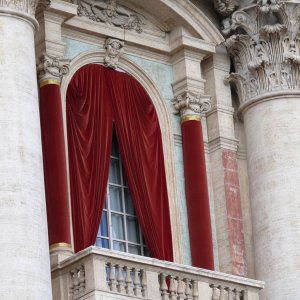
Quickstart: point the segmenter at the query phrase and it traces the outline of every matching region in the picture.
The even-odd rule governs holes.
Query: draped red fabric
[[[97,65],[88,65],[77,72],[70,83],[67,92],[67,123],[70,177],[70,182],[72,205],[72,216],[74,243],[75,253],[95,243],[101,216],[101,212],[104,203],[107,185],[112,138],[112,116],[110,103],[108,97],[108,92],[105,82],[105,72],[101,71]]]
[[[173,261],[171,230],[164,164],[161,133],[157,116],[153,105],[147,94],[137,81],[129,75],[111,70],[107,70],[107,75],[108,85],[113,87],[110,91],[112,102],[112,108],[115,120],[116,133],[120,148],[120,152],[136,212],[147,244],[153,257],[163,260]]]
[[[136,212],[147,244],[153,257],[163,260],[173,261],[172,240],[168,200],[164,164],[161,133],[155,109],[148,95],[137,81],[127,74],[108,69],[98,65],[87,65],[77,72],[71,82],[67,93],[68,111],[68,125],[69,149],[70,162],[73,226],[75,246],[76,252],[90,245],[94,244],[98,228],[106,190],[109,159],[109,152],[111,141],[112,123],[114,123],[120,148],[120,152]],[[94,177],[88,167],[96,168],[103,176],[99,179]],[[86,143],[94,133],[95,128],[97,128],[98,136],[92,140],[96,143]],[[82,148],[94,154],[87,158],[85,154],[77,150]],[[91,122],[91,126],[83,126],[87,130],[80,130],[81,123]],[[79,106],[70,102],[84,102]],[[90,189],[85,189],[85,184],[89,184]],[[93,193],[86,193],[91,189]],[[82,109],[85,105],[89,108]],[[83,166],[88,166],[82,171]],[[101,162],[98,156],[102,157]],[[86,234],[90,239],[85,238]],[[89,160],[90,164],[85,161]],[[88,213],[89,217],[85,217]]]

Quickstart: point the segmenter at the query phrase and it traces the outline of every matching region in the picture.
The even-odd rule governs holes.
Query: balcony
[[[52,266],[52,274],[53,300],[74,300],[78,299],[93,300],[134,299],[157,300],[260,300],[259,293],[264,286],[263,282],[236,276],[226,274],[158,260],[150,258],[137,256],[119,252],[114,252],[94,247],[90,247],[66,259],[60,263]]]

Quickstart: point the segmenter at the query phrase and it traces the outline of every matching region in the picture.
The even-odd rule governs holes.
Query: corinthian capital
[[[39,81],[42,82],[49,80],[55,81],[59,83],[61,82],[62,77],[68,73],[69,69],[69,65],[66,60],[52,56],[49,55],[45,53],[40,57],[40,62],[37,67],[38,73]]]
[[[182,118],[186,116],[196,116],[200,118],[202,113],[206,113],[207,112],[211,109],[210,96],[203,95],[197,94],[187,91],[185,91],[185,92],[175,97],[172,102],[174,107],[174,111],[175,115],[180,113],[181,117]]]
[[[16,11],[28,14],[34,17],[36,8],[39,2],[39,0],[0,0],[0,9],[2,8]]]
[[[294,1],[272,0],[256,0],[247,6],[236,11],[228,18],[224,19],[223,24],[224,25],[223,32],[227,38],[225,45],[231,54],[235,70],[235,72],[228,77],[227,81],[233,83],[238,92],[241,104],[255,97],[263,95],[273,91],[300,89],[300,46],[300,4]]]

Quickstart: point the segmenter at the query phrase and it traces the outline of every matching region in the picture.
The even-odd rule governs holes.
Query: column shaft
[[[12,11],[8,14],[0,12],[0,92],[0,167],[0,262],[1,267],[0,276],[1,280],[0,293],[0,299],[25,299],[38,300],[43,299],[52,300],[47,225],[43,173],[39,112],[35,60],[34,37],[34,28],[30,21],[20,16],[14,16]]]
[[[184,166],[185,184],[186,196],[188,215],[189,229],[191,248],[192,264],[194,266],[214,270],[212,235],[207,180],[203,139],[201,123],[199,120],[194,120],[184,121],[183,118],[182,127],[182,134],[183,152]]]
[[[47,81],[51,84],[41,85],[40,92],[40,110],[43,150],[44,172],[48,220],[49,240],[50,248],[67,247],[71,248],[71,236],[69,212],[68,193],[66,161],[63,124],[60,90],[60,85],[52,81]]]
[[[284,299],[300,299],[300,291],[298,287],[298,283],[300,276],[300,220],[299,216],[300,206],[299,196],[300,192],[300,145],[300,97],[283,95],[258,104],[249,108],[244,114],[244,121],[247,141],[250,188],[253,222],[253,228],[257,278],[266,281],[266,288],[263,292],[263,299],[279,300]]]

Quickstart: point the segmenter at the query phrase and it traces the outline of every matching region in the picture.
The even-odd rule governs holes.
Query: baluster
[[[168,300],[169,297],[167,296],[169,295],[168,292],[168,287],[166,281],[166,275],[162,273],[161,275],[160,273],[160,288],[161,292],[162,300]]]
[[[169,276],[170,282],[169,290],[170,294],[170,300],[177,300],[177,294],[176,296],[177,289],[176,282],[174,276]]]
[[[248,300],[248,292],[245,290],[243,290],[242,293],[242,300]]]
[[[177,276],[177,283],[178,281],[177,290],[178,300],[183,300],[185,299],[184,295],[185,285],[183,281],[179,278]]]
[[[127,265],[126,270],[126,274],[125,279],[126,287],[125,285],[126,293],[129,295],[133,295],[132,290],[132,281],[131,274],[131,270]]]
[[[69,298],[72,299],[73,299],[74,295],[74,277],[75,275],[73,270],[68,274],[70,274],[69,279]]]
[[[193,280],[192,281],[192,292],[193,300],[198,300],[199,298],[198,283],[197,281]]]
[[[117,290],[116,285],[115,272],[115,268],[113,264],[111,262],[109,265],[110,270],[109,277],[109,286],[111,291],[115,291]]]
[[[223,286],[219,286],[220,292],[220,300],[226,300],[226,291],[225,291]]]
[[[133,287],[134,295],[136,296],[140,296],[141,294],[140,284],[139,271],[137,268],[134,268],[134,278],[133,282],[134,288]]]
[[[78,296],[79,292],[79,276],[78,271],[76,268],[74,271],[74,296]]]
[[[192,293],[190,285],[190,281],[188,279],[184,279],[185,285],[185,300],[191,300],[192,298]]]
[[[84,266],[81,266],[77,268],[79,276],[79,291],[80,293],[84,291],[85,289],[85,271]]]
[[[117,276],[117,289],[119,293],[123,293],[124,291],[124,283],[123,272],[123,268],[119,265],[116,266]]]
[[[236,300],[240,300],[240,293],[236,288],[234,291],[235,295],[234,299]]]
[[[212,300],[220,300],[218,288],[216,285],[212,284],[210,286],[212,289]]]
[[[147,274],[145,270],[141,270],[141,274],[142,278],[141,282],[142,288],[142,295],[145,299],[147,296]]]
[[[227,288],[228,294],[228,300],[234,300],[233,296],[233,292],[231,288],[229,287]]]

